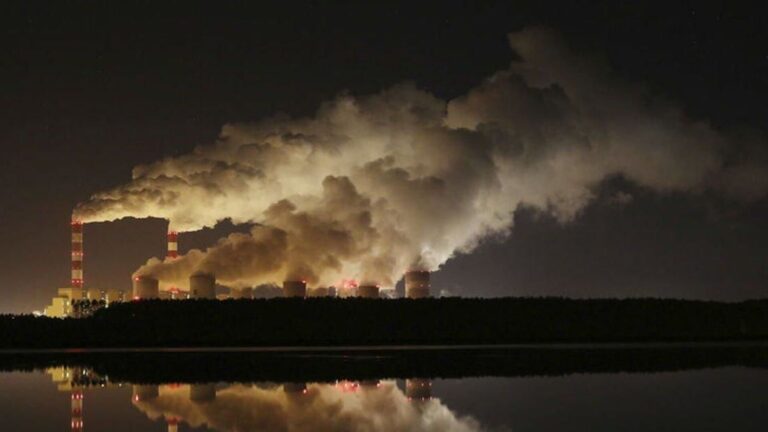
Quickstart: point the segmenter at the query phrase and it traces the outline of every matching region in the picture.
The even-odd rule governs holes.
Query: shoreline
[[[697,341],[665,342],[603,342],[545,343],[445,345],[388,345],[314,346],[279,346],[257,347],[163,347],[87,348],[60,348],[0,349],[0,355],[22,354],[26,353],[35,354],[122,353],[296,353],[353,352],[453,351],[534,350],[581,350],[586,349],[595,350],[646,349],[651,350],[689,348],[755,348],[768,347],[768,340],[756,341]]]

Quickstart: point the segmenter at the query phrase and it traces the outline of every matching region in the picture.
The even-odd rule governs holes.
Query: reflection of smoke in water
[[[153,420],[174,419],[196,428],[204,426],[221,431],[259,430],[290,431],[328,431],[351,430],[388,431],[404,430],[411,431],[481,431],[479,424],[472,418],[458,418],[437,399],[412,400],[391,381],[373,382],[360,382],[342,381],[335,384],[303,384],[297,383],[268,387],[237,385],[218,390],[203,401],[193,401],[190,397],[192,390],[191,386],[170,387],[162,386],[155,397],[139,401],[134,400],[134,405]]]

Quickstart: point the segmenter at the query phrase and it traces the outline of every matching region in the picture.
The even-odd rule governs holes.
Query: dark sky
[[[657,5],[623,2],[532,2],[446,1],[418,6],[389,2],[279,3],[247,2],[132,2],[130,8],[93,2],[26,2],[0,4],[0,142],[4,151],[0,182],[0,232],[3,279],[0,312],[41,310],[57,289],[69,280],[69,219],[73,206],[95,192],[129,181],[131,167],[213,142],[224,122],[255,120],[279,111],[299,116],[313,113],[319,103],[343,91],[364,95],[407,79],[444,99],[459,95],[493,72],[505,68],[514,57],[504,35],[528,25],[544,25],[557,29],[574,48],[599,54],[625,79],[646,84],[652,91],[679,101],[693,118],[707,120],[719,129],[765,128],[768,117],[768,26],[760,10],[725,2],[667,2]],[[570,226],[520,211],[514,233],[508,240],[489,241],[472,255],[456,258],[434,277],[434,288],[469,296],[530,295],[605,296],[662,296],[731,299],[765,296],[767,281],[768,203],[736,204],[714,196],[665,196],[635,190],[635,201],[624,207],[598,199]],[[131,272],[152,255],[163,255],[165,224],[158,220],[86,225],[86,285],[129,289]],[[180,249],[204,246],[232,227],[181,236]],[[605,184],[606,193],[622,180],[617,178]]]

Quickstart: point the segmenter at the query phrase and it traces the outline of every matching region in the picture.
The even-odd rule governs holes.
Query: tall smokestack
[[[71,224],[71,286],[74,288],[82,288],[84,284],[83,273],[83,223],[78,220],[73,220]]]
[[[169,231],[167,233],[167,258],[174,259],[178,257],[178,233],[169,227]]]
[[[178,258],[178,233],[171,228],[169,223],[167,234],[167,249],[166,260],[173,260]],[[180,291],[179,288],[175,286],[171,286],[168,291],[169,291],[171,299],[175,299],[179,298]]]
[[[167,419],[168,430],[166,431],[171,432],[178,432],[178,424],[179,420],[175,417],[171,417]]]
[[[79,390],[71,392],[71,431],[75,432],[75,431],[79,432],[83,430],[83,392]]]
[[[306,297],[306,281],[283,281],[283,291],[284,297]]]
[[[411,270],[405,274],[405,294],[407,298],[415,299],[426,298],[430,296],[430,273],[426,271]]]

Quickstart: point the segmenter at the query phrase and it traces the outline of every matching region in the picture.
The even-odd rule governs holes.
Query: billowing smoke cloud
[[[203,402],[190,401],[188,386],[174,389],[163,387],[158,398],[133,403],[151,419],[172,418],[179,419],[195,428],[204,426],[219,431],[407,431],[428,432],[432,431],[475,432],[482,430],[477,421],[469,417],[459,418],[436,399],[425,401],[411,401],[391,382],[383,382],[380,387],[360,388],[355,392],[342,391],[336,386],[328,384],[313,384],[308,386],[306,393],[287,393],[281,387],[269,389],[236,385],[218,391],[214,400]]]
[[[487,236],[504,235],[512,228],[514,210],[522,206],[538,209],[567,223],[594,198],[597,188],[607,177],[618,176],[661,193],[718,191],[734,199],[759,199],[768,188],[766,157],[757,153],[759,138],[732,139],[703,122],[687,118],[681,108],[613,75],[607,66],[571,51],[553,32],[535,27],[509,36],[511,46],[521,59],[460,97],[446,102],[410,84],[397,85],[372,96],[358,97],[344,94],[321,106],[314,117],[297,119],[277,117],[250,124],[224,125],[219,141],[190,154],[135,168],[132,182],[97,195],[77,207],[74,216],[88,222],[130,217],[166,217],[178,231],[196,230],[230,217],[235,223],[255,223],[250,234],[232,234],[205,251],[193,251],[173,262],[152,260],[138,272],[180,282],[195,271],[213,272],[222,283],[245,286],[299,277],[317,285],[332,285],[344,276],[391,286],[407,268],[415,266],[433,270],[457,253],[468,252]]]

